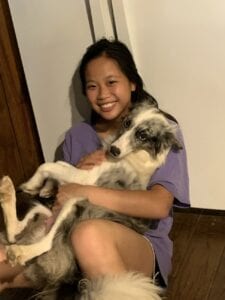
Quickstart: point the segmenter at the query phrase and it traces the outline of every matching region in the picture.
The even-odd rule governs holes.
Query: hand
[[[105,152],[104,150],[100,149],[101,150],[96,150],[96,151],[80,159],[80,160],[76,166],[78,168],[88,170],[93,168],[94,166],[99,165],[106,159]]]
[[[87,193],[90,187],[91,186],[87,186],[74,183],[68,183],[70,184],[65,184],[58,187],[58,191],[56,195],[56,199],[52,208],[52,216],[45,221],[47,231],[49,230],[57,217],[64,203],[68,200],[75,197],[87,197]],[[0,254],[0,260],[1,258],[1,252]]]
[[[59,186],[58,192],[56,196],[56,200],[54,205],[53,210],[57,209],[63,205],[66,201],[74,197],[83,197],[81,196],[87,197],[88,186],[86,186],[74,183],[71,183],[67,184]]]

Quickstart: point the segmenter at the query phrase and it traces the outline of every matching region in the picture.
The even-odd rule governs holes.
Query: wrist
[[[95,187],[88,185],[81,185],[80,188],[79,194],[83,197],[88,198],[91,202],[91,200],[93,193],[93,188]]]

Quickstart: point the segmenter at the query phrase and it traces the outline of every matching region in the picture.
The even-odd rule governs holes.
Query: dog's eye
[[[131,120],[129,119],[125,119],[123,123],[123,127],[127,129],[128,128],[131,126]]]
[[[143,142],[146,141],[147,141],[148,137],[147,133],[142,131],[141,132],[137,132],[136,136],[139,140]]]

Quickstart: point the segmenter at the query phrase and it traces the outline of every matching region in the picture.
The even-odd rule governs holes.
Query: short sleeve
[[[183,207],[190,207],[189,186],[189,178],[188,173],[187,158],[186,151],[182,134],[180,129],[178,126],[177,133],[177,139],[181,142],[183,149],[176,152],[171,150],[169,153],[165,162],[160,168],[156,170],[149,182],[148,189],[150,189],[154,184],[159,184],[163,186],[170,192],[174,195],[174,206]]]
[[[101,142],[94,129],[88,124],[84,122],[81,122],[75,126],[70,129],[66,134],[65,139],[63,145],[63,160],[74,165],[76,165],[82,157],[91,153],[101,147]]]

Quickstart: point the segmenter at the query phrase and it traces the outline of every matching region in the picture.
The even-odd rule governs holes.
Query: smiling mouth
[[[114,107],[116,103],[117,102],[109,102],[111,103],[107,103],[99,105],[100,108],[102,112],[107,112],[111,111]]]

